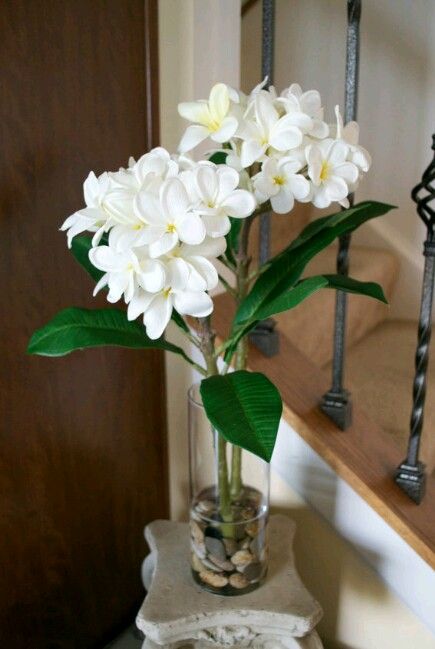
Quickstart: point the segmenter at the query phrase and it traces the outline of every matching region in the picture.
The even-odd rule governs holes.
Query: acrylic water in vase
[[[259,586],[267,573],[268,467],[275,444],[282,408],[279,392],[265,375],[248,371],[247,335],[263,320],[294,307],[320,289],[329,288],[364,295],[386,302],[380,285],[337,275],[305,276],[304,271],[311,259],[338,237],[351,232],[370,219],[389,212],[391,206],[369,200],[349,207],[347,196],[354,191],[370,165],[370,156],[358,143],[358,125],[352,122],[344,126],[337,106],[334,126],[325,122],[319,92],[292,85],[278,96],[273,87],[257,86],[248,96],[221,83],[212,87],[209,99],[179,104],[179,114],[192,122],[182,137],[177,156],[159,146],[115,172],[90,173],[84,184],[85,207],[68,217],[62,226],[73,254],[96,283],[94,293],[104,289],[111,304],[123,301],[128,308],[86,309],[69,307],[32,335],[28,348],[29,353],[53,356],[100,345],[118,345],[139,351],[155,348],[180,355],[197,369],[203,380],[190,392],[190,419],[192,576],[202,587],[221,594],[241,594]],[[293,242],[282,242],[282,251],[262,265],[249,257],[248,247],[251,224],[262,214],[273,211],[282,220],[290,217],[296,199],[324,209],[337,202],[339,210],[311,222]],[[213,300],[209,293],[220,284],[234,299],[234,317],[228,337],[218,342],[213,331]],[[185,349],[168,340],[167,327],[171,320],[187,340]],[[206,157],[196,162],[189,152],[208,138],[212,149]],[[199,352],[193,360],[191,347]]]
[[[190,501],[191,559],[192,572],[196,581],[212,592],[229,595],[246,593],[258,587],[266,576],[268,555],[267,540],[267,523],[269,507],[269,464],[257,456],[244,451],[239,447],[228,443],[211,424],[203,406],[199,383],[190,388],[188,406],[189,418]]]

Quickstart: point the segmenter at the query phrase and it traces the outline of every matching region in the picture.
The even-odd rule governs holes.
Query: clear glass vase
[[[189,428],[190,494],[191,564],[194,580],[208,591],[222,595],[237,595],[249,592],[260,586],[266,576],[268,560],[267,526],[269,507],[269,465],[258,457],[226,442],[211,425],[207,417],[200,396],[198,383],[189,390],[188,398]]]

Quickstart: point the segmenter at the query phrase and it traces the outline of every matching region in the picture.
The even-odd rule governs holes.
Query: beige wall
[[[430,633],[399,599],[361,559],[356,552],[337,535],[333,528],[303,502],[276,474],[272,477],[272,501],[275,507],[289,514],[298,524],[296,543],[297,564],[304,581],[323,606],[325,615],[319,629],[327,648],[358,649],[434,649],[435,641]],[[239,35],[238,0],[160,0],[161,117],[162,121],[162,144],[174,150],[181,134],[182,125],[176,114],[177,101],[206,96],[208,87],[218,79],[238,85],[239,64],[237,48]],[[187,513],[188,485],[186,414],[186,392],[193,379],[184,362],[176,357],[167,357],[167,376],[171,493],[171,512],[174,519],[186,518]],[[299,16],[304,15],[307,5],[318,4],[323,32],[327,34],[329,27],[324,24],[333,19],[340,23],[337,7],[345,3],[308,0],[301,2],[287,0],[278,2],[279,13],[292,7]],[[256,82],[259,65],[256,43],[251,40],[249,44],[250,57],[249,66],[245,57],[244,78],[250,76],[249,86]],[[318,87],[326,92],[329,74],[334,80],[335,70],[330,68],[331,52],[326,52],[321,60],[313,50],[313,68],[323,61],[326,76]],[[306,17],[302,23],[305,33],[313,39],[315,30]],[[298,45],[302,49],[302,31],[289,28],[288,35],[296,33]],[[278,44],[279,49],[286,41],[286,29],[283,24]],[[323,9],[328,3],[334,9],[331,13]],[[171,332],[172,339],[176,340],[177,332]],[[243,31],[245,47],[248,39]],[[296,70],[294,61],[290,69]],[[316,86],[316,78],[311,85]]]

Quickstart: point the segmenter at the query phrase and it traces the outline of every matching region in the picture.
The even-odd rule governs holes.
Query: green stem
[[[223,521],[231,522],[231,506],[228,470],[226,455],[226,440],[221,434],[215,431],[217,463],[217,472],[220,513]],[[200,346],[207,368],[207,376],[213,376],[218,374],[218,370],[215,355],[215,334],[211,328],[210,317],[198,319],[200,326]]]

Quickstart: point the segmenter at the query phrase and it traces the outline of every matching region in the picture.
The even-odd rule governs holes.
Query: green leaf
[[[173,309],[171,318],[176,325],[184,332],[189,332],[189,328],[182,316],[178,314],[175,310],[174,311]]]
[[[212,425],[227,441],[251,452],[268,462],[271,458],[275,443],[282,411],[282,401],[277,389],[266,376],[260,373],[253,373],[243,370],[231,373],[214,376],[204,379],[201,383],[200,391],[206,413]]]
[[[227,258],[232,264],[236,265],[236,260],[234,254],[238,252],[238,247],[239,237],[243,222],[243,219],[229,217],[231,224],[231,228],[229,232],[225,237],[226,238],[227,246],[224,254]]]
[[[294,308],[314,293],[323,288],[337,289],[345,292],[368,296],[376,299],[387,304],[387,301],[380,285],[373,282],[363,282],[341,275],[320,275],[307,278],[300,281],[296,286],[285,292],[280,296],[274,300],[265,303],[255,314],[256,320],[262,320],[284,311]]]
[[[90,262],[88,254],[92,247],[92,238],[87,236],[76,236],[72,241],[71,251],[73,255],[78,262],[97,283],[105,273],[98,269]]]
[[[228,153],[228,151],[220,150],[221,151],[217,151],[210,156],[209,159],[212,163],[219,165],[220,164],[225,164]]]
[[[182,355],[187,361],[192,362],[187,356],[182,349],[166,341],[162,338],[155,340],[150,339],[146,334],[144,326],[135,321],[129,322],[124,311],[112,308],[91,310],[72,307],[59,312],[52,320],[43,327],[34,332],[30,340],[27,351],[30,354],[36,354],[46,356],[63,356],[73,351],[91,347],[108,346],[118,346],[139,349],[155,348],[173,352]]]
[[[307,226],[300,235],[281,253],[271,261],[268,269],[260,275],[250,292],[240,304],[235,317],[235,323],[237,324],[256,319],[256,312],[269,302],[276,299],[284,292],[296,284],[309,261],[319,252],[325,248],[336,238],[353,231],[366,221],[386,213],[394,207],[392,206],[376,202],[366,201],[336,214],[321,218]]]

